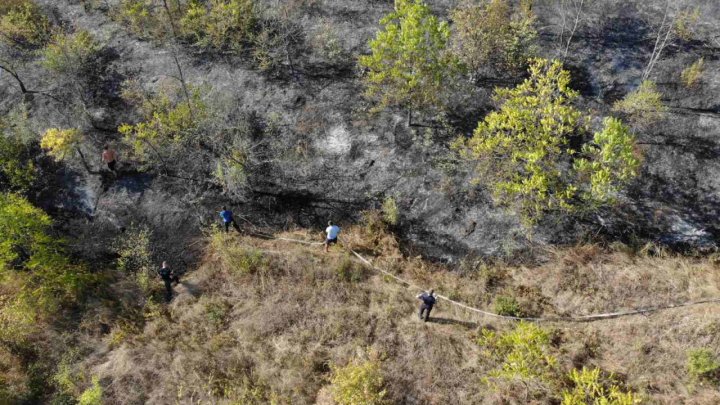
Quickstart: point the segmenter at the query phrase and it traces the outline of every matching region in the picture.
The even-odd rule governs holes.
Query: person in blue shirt
[[[223,221],[224,227],[227,234],[231,224],[234,228],[234,229],[241,233],[241,231],[234,219],[234,216],[232,211],[223,206],[220,215]]]
[[[427,292],[424,292],[418,295],[417,298],[422,301],[419,312],[419,316],[420,320],[423,320],[426,322],[429,320],[429,316],[432,309],[436,302],[433,288]],[[425,318],[423,319],[423,315],[425,312]]]
[[[337,244],[338,240],[337,239],[341,228],[331,222],[333,221],[329,221],[328,226],[325,231],[327,235],[324,245],[325,252],[327,253],[330,245]]]

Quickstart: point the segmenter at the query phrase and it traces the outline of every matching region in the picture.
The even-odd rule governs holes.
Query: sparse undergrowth
[[[692,395],[710,399],[720,398],[708,385],[694,384],[691,374],[708,367],[684,356],[691,347],[715,343],[720,320],[709,307],[699,306],[637,318],[627,318],[580,325],[490,322],[440,301],[429,324],[416,322],[414,292],[365,268],[335,245],[327,255],[321,248],[210,231],[203,265],[180,285],[174,303],[148,319],[144,329],[124,332],[128,335],[111,346],[110,352],[91,355],[82,360],[82,367],[103,381],[102,394],[106,403],[166,402],[190,400],[256,404],[337,403],[456,403],[560,402],[567,404],[600,403],[626,404],[685,401],[690,394],[676,384],[678,374],[688,363],[688,376],[681,376],[694,390]],[[512,312],[529,297],[546,302],[535,306],[540,315],[595,312],[692,299],[716,293],[707,281],[715,277],[715,265],[708,259],[681,257],[656,257],[626,250],[612,251],[593,245],[548,252],[548,263],[526,268],[495,263],[461,275],[417,258],[403,258],[386,233],[378,240],[368,239],[368,227],[344,227],[342,244],[373,258],[374,263],[422,286],[432,287],[466,303],[492,310],[493,303]],[[289,233],[290,238],[312,240],[315,236],[303,231]],[[498,275],[498,280],[483,286],[488,271]],[[505,294],[518,291],[518,301]]]

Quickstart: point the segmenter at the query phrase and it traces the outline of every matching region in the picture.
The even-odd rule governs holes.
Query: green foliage
[[[333,398],[339,405],[380,405],[390,403],[385,399],[386,393],[384,386],[384,381],[378,360],[368,360],[366,361],[355,361],[341,368],[333,368],[333,375],[331,381]]]
[[[691,41],[695,36],[695,30],[700,14],[699,8],[689,8],[678,12],[678,13],[675,19],[674,31],[679,38],[686,41]]]
[[[78,399],[78,405],[102,405],[103,403],[102,398],[103,394],[103,390],[101,386],[97,377],[93,377],[92,382],[92,386],[84,391]]]
[[[199,140],[199,134],[202,120],[206,119],[208,111],[207,107],[202,99],[200,90],[196,88],[190,88],[190,99],[186,100],[180,88],[166,90],[160,94],[148,96],[128,91],[124,94],[128,100],[139,102],[143,120],[135,125],[123,124],[117,129],[123,136],[124,142],[130,146],[132,151],[137,158],[145,161],[158,160],[165,164],[167,159],[173,159],[176,154]]]
[[[30,146],[13,131],[4,129],[2,123],[0,123],[0,188],[21,192],[25,191],[33,184],[35,179],[36,169],[29,152]]]
[[[494,75],[515,75],[522,72],[526,68],[528,59],[535,55],[535,42],[537,35],[534,25],[536,18],[531,9],[532,1],[522,1],[517,9],[513,9],[512,3],[507,0],[491,0],[487,2],[480,2],[476,0],[467,0],[462,2],[452,11],[453,29],[453,49],[463,63],[475,74],[484,69],[490,69],[490,73]]]
[[[96,59],[98,53],[101,49],[100,45],[88,31],[82,30],[71,34],[58,33],[54,35],[51,42],[43,51],[43,55],[44,59],[43,63],[46,68],[57,73],[69,76],[80,76],[81,73],[89,69]]]
[[[417,110],[430,109],[442,106],[443,102],[441,97],[449,79],[457,72],[458,62],[447,50],[451,30],[446,22],[440,22],[432,13],[429,7],[420,0],[396,0],[395,10],[380,21],[384,28],[370,42],[371,54],[359,57],[360,66],[367,70],[364,78],[367,88],[366,95],[376,100],[378,109],[395,106],[406,107]]]
[[[681,80],[684,85],[689,88],[694,87],[699,83],[704,73],[705,69],[704,62],[704,58],[700,58],[681,72]]]
[[[617,385],[612,382],[612,375],[607,381],[603,381],[601,374],[601,370],[596,368],[590,369],[583,367],[582,370],[573,369],[568,376],[574,386],[572,390],[564,390],[562,394],[562,405],[631,405],[641,403],[640,399],[633,392],[623,392]]]
[[[641,161],[636,155],[635,146],[635,137],[631,133],[629,128],[616,118],[609,117],[604,120],[603,130],[594,134],[592,143],[583,144],[581,157],[573,162],[574,168],[583,181],[584,187],[581,197],[587,204],[596,205],[614,201],[624,185],[637,176]]]
[[[240,51],[243,45],[249,41],[256,23],[256,16],[253,0],[212,0],[206,2],[195,0],[189,2],[187,11],[180,21],[180,25],[184,36],[190,39],[196,46],[218,50]]]
[[[51,128],[46,131],[41,140],[41,147],[48,150],[48,154],[57,160],[62,160],[69,154],[74,152],[83,139],[83,135],[79,130],[74,128],[70,129],[65,129]]]
[[[228,236],[224,231],[218,228],[214,228],[209,232],[210,243],[213,250],[220,260],[222,268],[229,273],[243,275],[254,274],[268,267],[268,259],[264,256],[262,251],[255,249],[243,247],[233,243],[229,243]]]
[[[13,341],[24,338],[40,316],[51,314],[61,306],[77,303],[82,294],[94,283],[96,278],[87,272],[83,266],[72,264],[63,253],[61,242],[50,235],[51,220],[47,214],[32,205],[23,197],[13,194],[0,194],[0,288],[4,288],[8,292],[7,299],[0,303],[0,340]]]
[[[504,379],[519,379],[523,380],[536,379],[543,381],[549,380],[557,362],[555,357],[551,355],[549,351],[550,337],[547,331],[532,323],[520,321],[512,331],[501,333],[484,330],[478,342],[481,346],[485,346],[487,355],[500,361],[500,366],[489,374],[493,377]]]
[[[545,212],[553,210],[568,212],[614,202],[612,198],[624,183],[635,175],[639,161],[633,154],[634,138],[623,124],[616,120],[605,120],[605,130],[595,134],[592,143],[576,148],[569,141],[585,134],[587,118],[573,104],[578,94],[569,87],[570,76],[559,61],[536,59],[530,65],[530,77],[513,89],[496,89],[495,99],[500,105],[499,111],[490,112],[478,126],[469,140],[459,139],[452,145],[464,158],[478,160],[480,173],[490,186],[498,203],[516,209],[526,223],[532,223],[543,216]]]
[[[0,42],[3,42],[10,46],[31,49],[35,49],[43,46],[50,38],[51,29],[49,21],[42,13],[39,7],[32,0],[11,1],[4,0],[0,8]]]
[[[152,236],[152,232],[149,227],[143,225],[139,226],[132,225],[129,229],[116,239],[113,249],[118,256],[117,262],[117,266],[120,271],[134,275],[135,280],[144,292],[149,295],[152,290],[152,284],[155,264],[153,259],[154,253],[151,241]]]
[[[494,308],[496,313],[500,315],[512,316],[521,317],[524,315],[517,300],[513,297],[509,296],[499,296],[495,299]]]
[[[391,197],[387,197],[384,201],[382,205],[382,209],[383,218],[386,223],[390,225],[397,225],[399,218],[399,210],[395,198]]]
[[[717,380],[720,373],[720,363],[711,350],[704,348],[699,348],[688,351],[687,369],[691,377],[699,379]]]
[[[627,116],[630,121],[637,126],[644,127],[649,125],[663,118],[667,109],[661,99],[662,95],[657,89],[656,84],[652,81],[647,80],[642,82],[638,88],[626,95],[623,99],[616,102],[613,106],[613,110]]]
[[[161,38],[164,32],[162,25],[162,21],[160,21],[158,15],[160,5],[156,4],[153,0],[121,0],[114,13],[114,19],[127,27],[134,34],[142,38]]]

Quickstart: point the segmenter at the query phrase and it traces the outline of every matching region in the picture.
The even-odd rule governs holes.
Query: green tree
[[[53,36],[51,43],[44,49],[43,54],[45,67],[57,73],[75,77],[79,76],[88,69],[95,60],[101,46],[88,31],[81,30],[72,34],[59,33]]]
[[[559,61],[535,59],[530,64],[530,77],[513,89],[496,89],[495,98],[501,108],[487,115],[468,140],[458,139],[454,145],[466,159],[477,160],[481,177],[488,183],[498,203],[516,209],[526,223],[532,223],[551,210],[571,211],[590,208],[602,204],[611,203],[623,184],[635,176],[640,161],[634,155],[634,138],[629,131],[619,120],[609,119],[605,121],[605,128],[594,136],[589,143],[579,144],[587,130],[588,118],[572,104],[579,93],[569,88],[570,76]]]
[[[60,306],[76,303],[96,278],[88,273],[84,266],[73,264],[64,253],[61,241],[53,237],[50,232],[52,221],[48,215],[28,202],[25,198],[15,194],[3,193],[0,197],[0,286],[5,294],[0,303],[0,341],[13,342],[21,340],[30,333],[39,319],[55,312]]]
[[[474,76],[484,73],[494,76],[505,76],[517,75],[526,69],[528,60],[535,54],[535,42],[537,35],[534,24],[536,18],[531,10],[531,1],[522,1],[516,10],[508,0],[492,0],[488,1],[464,0],[452,11],[453,27],[453,50]]]
[[[207,107],[203,100],[199,89],[190,89],[190,99],[186,102],[182,100],[182,93],[177,89],[172,89],[155,95],[145,95],[138,91],[130,90],[125,92],[126,98],[139,102],[143,120],[135,124],[122,124],[118,129],[136,157],[148,163],[159,160],[160,165],[166,167],[174,161],[186,151],[200,142],[201,125],[208,112]]]
[[[26,84],[21,77],[23,68],[34,57],[35,51],[45,45],[50,38],[51,28],[50,23],[35,3],[29,0],[6,0],[0,3],[0,69],[14,78],[23,94],[34,92],[27,88]]]
[[[632,123],[639,128],[643,128],[662,119],[665,115],[667,108],[662,101],[662,96],[654,82],[649,80],[645,80],[633,91],[629,93],[621,100],[614,103],[613,107],[613,111],[623,114]]]
[[[378,109],[390,107],[406,107],[410,110],[430,110],[441,106],[443,91],[459,66],[458,62],[447,49],[450,37],[450,30],[447,22],[441,22],[432,13],[428,6],[420,0],[396,0],[395,10],[380,21],[384,28],[370,42],[371,54],[359,57],[359,64],[367,70],[364,79],[367,87],[366,96],[376,100]]]

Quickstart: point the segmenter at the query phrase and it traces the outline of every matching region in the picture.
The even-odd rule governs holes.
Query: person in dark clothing
[[[223,221],[224,227],[227,234],[231,224],[238,233],[242,233],[240,229],[236,222],[235,223],[233,212],[229,210],[223,205],[220,215]]]
[[[165,297],[167,303],[171,301],[173,293],[172,288],[172,283],[175,282],[176,284],[179,283],[179,277],[169,267],[165,261],[163,261],[161,269],[158,272],[159,275],[164,282],[166,291]]]
[[[426,323],[429,319],[429,316],[432,309],[436,302],[436,299],[434,295],[434,290],[432,289],[428,292],[424,292],[417,295],[417,298],[422,301],[419,312],[419,317],[422,321],[424,312],[425,314],[424,320]]]

